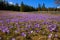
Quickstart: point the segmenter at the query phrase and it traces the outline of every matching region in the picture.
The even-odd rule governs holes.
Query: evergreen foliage
[[[22,2],[21,1],[21,6],[19,6],[16,2],[15,6],[14,4],[9,4],[8,2],[4,1],[2,1],[0,0],[0,10],[5,10],[18,11],[24,12],[37,11],[60,11],[60,9],[58,8],[46,8],[44,2],[42,6],[39,4],[38,3],[38,8],[35,8],[31,6],[27,5]]]

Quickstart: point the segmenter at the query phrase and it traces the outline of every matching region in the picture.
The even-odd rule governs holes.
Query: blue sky
[[[46,7],[56,7],[56,4],[54,4],[54,0],[6,0],[7,1],[11,3],[15,3],[14,4],[18,3],[20,5],[22,1],[25,2],[23,3],[34,7],[36,7],[34,8],[38,7],[38,4],[42,5],[44,3]]]

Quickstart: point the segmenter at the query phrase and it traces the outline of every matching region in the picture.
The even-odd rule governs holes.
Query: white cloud
[[[20,3],[19,6],[21,6]]]
[[[60,8],[60,6],[56,7],[59,8]]]
[[[9,4],[15,4],[13,2],[9,2]]]

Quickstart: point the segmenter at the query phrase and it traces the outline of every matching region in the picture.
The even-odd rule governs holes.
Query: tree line
[[[15,5],[11,4],[9,4],[9,3],[4,1],[0,1],[0,10],[5,10],[18,11],[24,12],[37,11],[60,11],[60,9],[58,8],[46,8],[44,2],[42,6],[39,4],[38,3],[38,8],[34,8],[34,7],[27,5],[22,2],[21,1],[21,6],[20,6],[16,3]]]

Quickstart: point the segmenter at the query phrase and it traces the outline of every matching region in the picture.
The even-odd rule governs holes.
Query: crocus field
[[[37,13],[27,12],[10,12],[8,11],[4,12],[6,11],[2,12],[4,11],[0,12],[0,40],[60,40],[60,14],[56,15],[58,14],[47,14],[49,13],[44,14],[36,12]]]

